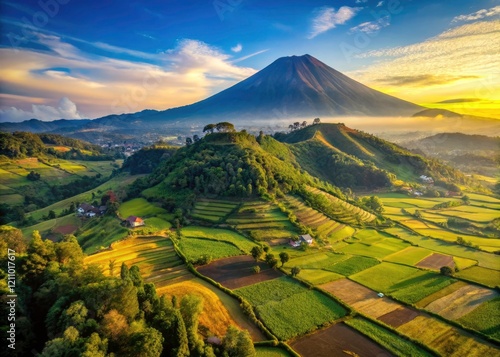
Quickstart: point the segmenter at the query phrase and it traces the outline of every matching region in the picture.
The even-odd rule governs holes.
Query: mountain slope
[[[295,117],[355,115],[368,116],[392,116],[411,115],[424,108],[382,93],[353,80],[309,55],[280,58],[262,70],[243,81],[217,94],[202,101],[183,107],[173,109],[158,113],[150,118],[159,119],[204,117],[231,117],[236,120],[240,118],[274,118],[282,116]]]
[[[454,182],[466,183],[467,179],[463,174],[435,160],[422,157],[394,144],[368,134],[349,128],[342,124],[320,124],[307,127],[287,134],[281,133],[275,135],[275,139],[288,144],[298,163],[312,175],[328,181],[340,187],[359,187],[374,188],[388,186],[397,179],[410,182],[419,182],[418,177],[423,174],[439,180]]]

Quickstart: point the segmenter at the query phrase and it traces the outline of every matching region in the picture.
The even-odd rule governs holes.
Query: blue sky
[[[500,98],[498,88],[500,2],[491,0],[467,1],[390,0],[310,1],[269,1],[251,0],[149,1],[145,2],[53,0],[29,1],[2,0],[0,12],[1,29],[0,56],[0,121],[18,121],[34,117],[44,120],[62,118],[93,118],[112,113],[133,112],[148,108],[160,110],[195,102],[226,88],[249,76],[282,56],[310,54],[338,70],[365,84],[393,95],[422,104],[445,106],[459,110],[496,115]]]

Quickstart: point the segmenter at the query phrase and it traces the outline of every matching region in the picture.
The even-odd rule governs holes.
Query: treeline
[[[20,159],[28,157],[52,157],[66,159],[89,160],[89,161],[100,160],[111,160],[122,156],[119,152],[106,152],[98,146],[83,141],[54,134],[37,134],[26,132],[18,132],[10,133],[0,132],[0,154],[12,159]],[[64,146],[71,148],[66,151],[59,151],[46,145]]]
[[[178,149],[173,147],[153,145],[154,146],[144,147],[142,148],[131,156],[126,159],[121,169],[128,171],[133,175],[138,174],[144,174],[151,173],[158,166],[161,161],[166,160],[173,156]]]
[[[8,350],[11,356],[24,356],[34,353],[43,357],[81,356],[85,357],[128,356],[156,357],[163,356],[208,356],[256,356],[253,344],[248,332],[230,326],[220,345],[206,344],[200,336],[198,329],[198,319],[203,307],[203,299],[194,295],[188,295],[180,299],[174,297],[170,300],[157,295],[154,284],[144,282],[137,266],[128,267],[123,263],[120,269],[110,260],[108,277],[99,266],[83,264],[83,253],[74,236],[67,236],[59,243],[43,240],[36,230],[28,245],[24,241],[21,232],[13,227],[0,227],[0,273],[4,282],[7,274],[7,247],[16,250],[16,294],[15,349]],[[1,329],[5,337],[9,329],[7,318],[1,320]],[[9,305],[1,304],[2,315],[7,317]],[[0,288],[4,296],[11,293],[3,283]]]

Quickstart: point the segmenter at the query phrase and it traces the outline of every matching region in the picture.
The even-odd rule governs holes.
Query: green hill
[[[355,187],[372,189],[380,187],[389,186],[397,180],[408,182],[418,182],[419,175],[424,175],[432,177],[436,180],[466,184],[469,180],[458,171],[437,161],[413,153],[397,145],[360,131],[348,128],[343,124],[322,124],[313,125],[287,133],[276,133],[274,138],[288,145],[296,160],[300,166],[311,174],[341,187]]]

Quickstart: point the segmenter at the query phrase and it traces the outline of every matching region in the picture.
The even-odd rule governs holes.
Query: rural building
[[[133,228],[143,226],[145,225],[144,221],[142,218],[135,216],[129,216],[125,221],[126,225]]]
[[[97,208],[92,205],[85,203],[81,203],[77,209],[77,215],[80,216],[90,217],[91,218],[102,214],[100,209]]]
[[[384,294],[380,292],[380,293],[377,294],[378,297],[384,297]]]
[[[425,175],[421,175],[420,177],[421,181],[427,184],[433,184],[434,182],[433,178],[431,177],[429,177]]]
[[[311,245],[313,242],[313,238],[308,234],[304,235],[300,235],[298,240],[290,240],[289,243],[291,246],[295,248],[300,246],[302,242],[307,243],[305,244]]]
[[[308,234],[304,235],[300,235],[299,237],[299,241],[301,242],[304,242],[308,244],[309,245],[311,245],[313,242],[313,238]]]

